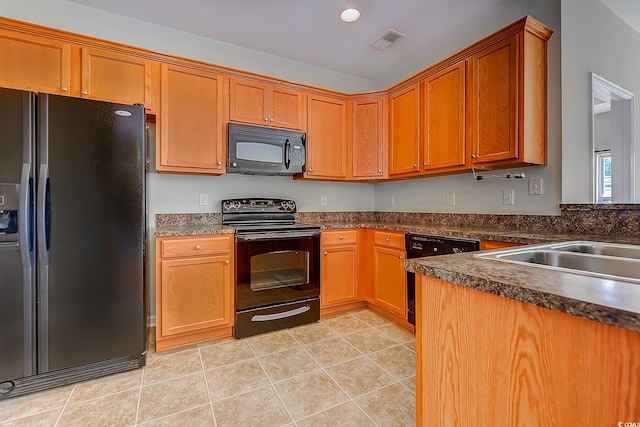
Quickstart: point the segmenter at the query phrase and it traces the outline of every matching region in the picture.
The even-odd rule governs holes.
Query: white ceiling
[[[466,24],[479,17],[506,0],[132,0],[67,0],[72,2],[149,22],[335,71],[372,80],[400,66]],[[382,52],[369,46],[390,28],[407,36]],[[341,23],[337,17],[344,7],[357,7],[362,13],[360,20],[351,24]]]

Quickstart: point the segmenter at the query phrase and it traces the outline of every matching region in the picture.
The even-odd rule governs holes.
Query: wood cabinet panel
[[[431,278],[418,275],[417,298],[417,393],[418,425],[443,426],[461,425],[466,420],[473,420],[477,426],[525,426],[616,425],[623,420],[637,420],[640,416],[640,334],[589,320]]]
[[[83,47],[82,52],[82,82],[81,93],[82,97],[126,104],[133,104],[137,103],[144,104],[146,109],[151,111],[155,109],[152,86],[152,61],[129,55],[92,48]]]
[[[358,249],[357,244],[326,246],[322,248],[321,285],[321,307],[323,308],[343,303],[357,301],[358,271]]]
[[[162,335],[167,336],[230,324],[232,311],[230,294],[232,278],[229,255],[222,255],[189,259],[161,260],[162,278],[161,284],[162,290],[161,312],[162,322]]]
[[[473,128],[472,139],[472,153],[473,163],[479,163],[518,158],[517,130],[518,100],[518,35],[514,35],[500,42],[490,46],[473,55],[470,60],[473,78],[471,95]]]
[[[358,240],[358,229],[351,229],[349,230],[342,230],[326,231],[322,231],[321,236],[321,245],[356,244]]]
[[[390,119],[389,130],[390,134],[389,141],[389,175],[408,174],[419,170],[419,155],[420,150],[419,141],[419,84],[414,84],[398,92],[394,93],[389,96],[389,121]]]
[[[423,84],[423,99],[424,111],[423,116],[424,132],[422,159],[423,170],[429,170],[461,168],[465,166],[466,156],[466,74],[466,63],[462,61],[426,78]]]
[[[383,98],[376,98],[372,99],[351,101],[351,124],[352,130],[351,134],[352,170],[352,178],[379,178],[384,176],[387,169],[387,147],[385,134],[387,117],[385,112],[386,104]]]
[[[10,88],[66,95],[70,95],[71,57],[71,44],[66,42],[4,30],[0,30],[0,86]]]
[[[224,150],[225,144],[223,112],[224,89],[226,85],[225,77],[209,72],[176,65],[163,64],[162,69],[161,104],[161,113],[158,118],[159,132],[157,155],[157,171],[196,173],[220,174],[225,172]]]
[[[404,233],[399,232],[385,231],[380,231],[376,230],[374,233],[374,241],[375,245],[382,246],[404,250],[405,246],[405,242]]]
[[[230,91],[229,118],[233,121],[301,130],[304,122],[306,109],[306,97],[302,92],[290,89],[266,84],[254,81],[233,77],[229,79]]]
[[[230,234],[189,237],[164,237],[156,239],[156,349],[160,351],[206,340],[231,336],[234,317],[234,285],[233,281],[234,263],[233,254],[234,236]],[[199,244],[201,249],[195,249]]]
[[[480,243],[480,250],[486,250],[506,248],[516,246],[521,246],[521,244],[517,243],[497,241],[485,240],[481,240]]]
[[[375,304],[392,313],[405,317],[407,313],[406,274],[404,267],[405,252],[401,250],[375,246],[373,254]]]
[[[308,95],[307,145],[307,166],[306,177],[321,178],[347,178],[347,136],[346,131],[347,127],[346,102],[339,99],[314,95]]]

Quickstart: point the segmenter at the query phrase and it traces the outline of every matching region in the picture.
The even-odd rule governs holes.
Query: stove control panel
[[[296,213],[296,205],[295,200],[270,198],[246,198],[244,199],[230,199],[222,201],[222,213],[250,213],[254,212],[263,213]]]

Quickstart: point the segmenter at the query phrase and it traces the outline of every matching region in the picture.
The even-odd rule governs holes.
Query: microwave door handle
[[[286,169],[289,169],[291,160],[291,144],[288,138],[285,143],[285,158],[284,160]]]

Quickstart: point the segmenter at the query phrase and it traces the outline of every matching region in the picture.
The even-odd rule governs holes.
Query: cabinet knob
[[[340,235],[342,236],[339,236],[339,240],[344,240],[344,236]]]
[[[310,172],[312,172],[312,169],[310,168],[307,170]]]
[[[473,153],[471,156],[472,159],[475,159],[476,157],[475,153],[474,155]]]
[[[82,90],[82,94],[85,95],[89,94],[88,93],[88,91],[86,90]]]
[[[66,87],[62,87],[61,90],[65,92],[69,91],[68,90],[68,88]]]
[[[195,248],[196,250],[200,250],[201,249],[201,245],[196,245]]]
[[[423,162],[423,166],[427,166],[427,162]]]
[[[267,122],[268,122],[268,118],[265,117],[264,121]]]
[[[403,256],[399,256],[399,258],[401,261],[404,257]]]
[[[275,120],[272,118],[270,118],[270,122],[273,122]]]
[[[378,169],[378,173],[382,173],[382,169]]]
[[[389,242],[390,239],[387,237],[383,240],[385,240],[385,242]]]
[[[223,162],[219,161],[218,160],[217,165],[222,165],[222,163]]]
[[[230,263],[230,260],[226,260],[225,263],[227,265],[231,264]]]
[[[328,252],[326,251],[325,250],[324,255],[328,255]]]
[[[413,166],[414,168],[418,166],[417,163],[414,163]]]

